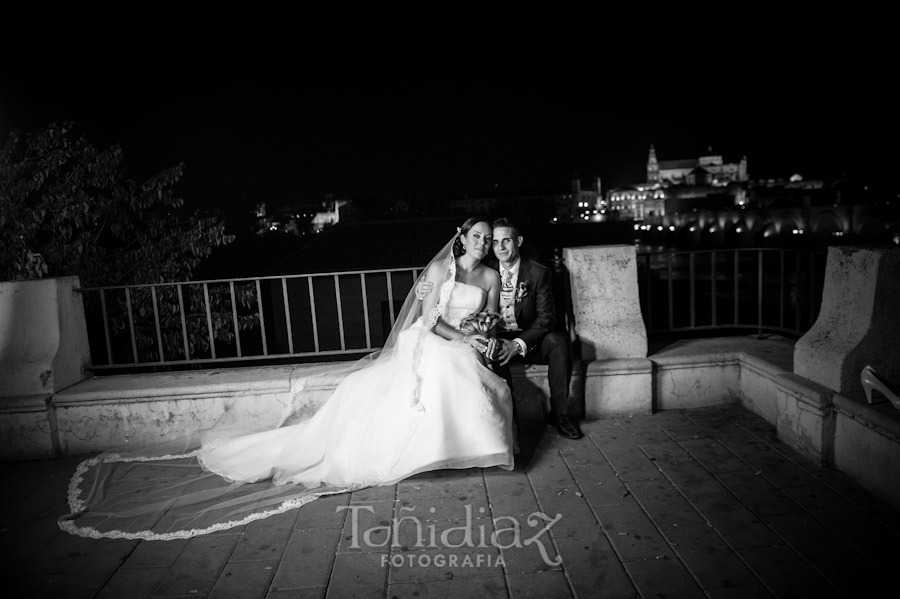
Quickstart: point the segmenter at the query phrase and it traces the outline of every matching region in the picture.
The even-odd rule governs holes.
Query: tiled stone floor
[[[552,429],[534,425],[521,433],[523,450],[515,470],[479,469],[425,473],[395,485],[322,499],[297,510],[233,530],[181,541],[99,541],[72,536],[57,529],[56,518],[65,512],[66,485],[78,458],[0,465],[0,544],[6,597],[116,598],[171,597],[307,598],[384,597],[649,598],[882,597],[889,572],[900,562],[900,514],[836,471],[818,469],[776,439],[773,427],[740,407],[731,406],[584,422],[585,438],[576,442],[558,438]]]

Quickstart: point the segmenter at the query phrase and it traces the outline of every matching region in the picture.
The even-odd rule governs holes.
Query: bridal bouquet
[[[492,334],[501,318],[499,313],[489,310],[483,310],[480,312],[471,314],[462,319],[459,325],[459,330],[469,334],[479,334],[489,338]],[[482,354],[487,350],[487,346],[482,349]]]
[[[488,337],[493,332],[501,318],[499,313],[489,310],[483,310],[480,312],[471,314],[462,319],[459,325],[459,330],[472,334],[480,334]]]

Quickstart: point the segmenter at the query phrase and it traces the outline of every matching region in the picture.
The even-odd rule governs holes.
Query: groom
[[[567,337],[555,329],[556,315],[551,284],[551,270],[545,266],[520,255],[523,238],[515,224],[510,219],[500,218],[493,223],[492,247],[499,264],[486,263],[501,273],[500,321],[498,335],[492,342],[500,347],[494,366],[496,372],[506,380],[509,387],[513,389],[509,363],[514,360],[530,364],[547,364],[550,387],[551,419],[560,436],[571,439],[581,438],[583,434],[576,423],[569,419],[569,384],[572,372],[572,357]],[[431,285],[419,283],[416,294],[423,297],[431,291]]]

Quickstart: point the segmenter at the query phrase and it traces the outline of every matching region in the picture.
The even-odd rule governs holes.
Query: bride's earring
[[[900,409],[900,390],[876,373],[870,365],[866,365],[861,372],[861,383],[866,395],[869,404],[873,404],[872,395],[872,391],[877,390],[897,408]]]

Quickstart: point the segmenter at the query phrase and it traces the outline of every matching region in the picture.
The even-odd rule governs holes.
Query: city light
[[[669,227],[669,231],[672,232],[676,231],[675,230],[675,226],[671,225]]]

